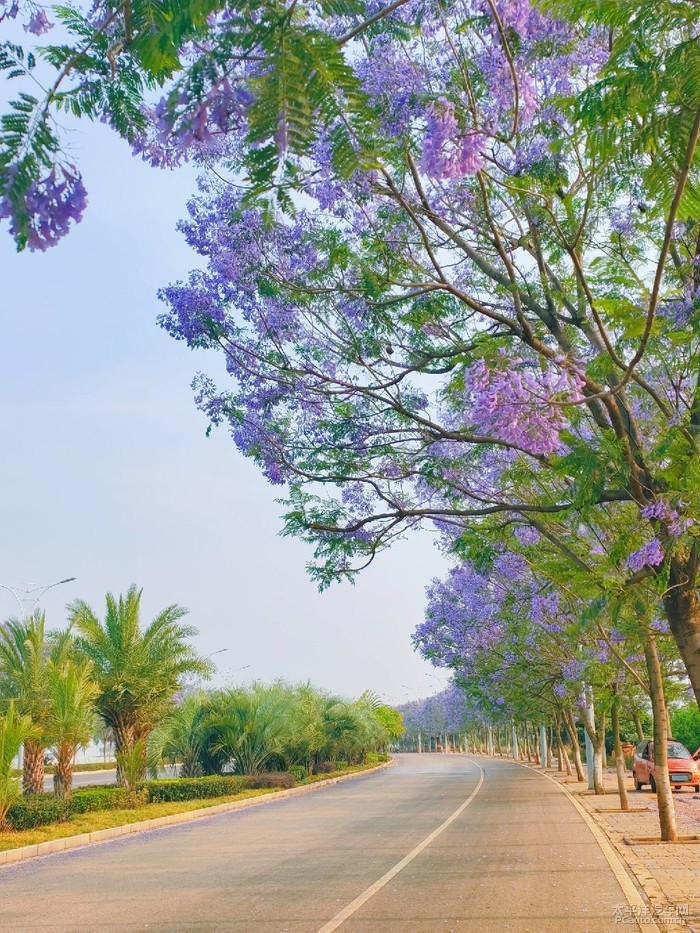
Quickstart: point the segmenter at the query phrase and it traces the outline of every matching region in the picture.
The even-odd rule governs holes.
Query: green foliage
[[[384,753],[380,753],[368,752],[365,758],[365,763],[368,764],[374,765],[387,762],[389,756]]]
[[[97,785],[82,787],[72,793],[71,800],[71,813],[83,813],[114,809],[125,809],[131,807],[131,798],[128,791],[124,788],[115,786],[103,786]]]
[[[122,751],[116,752],[117,772],[125,788],[133,798],[136,793],[138,784],[144,773],[146,756],[146,738],[140,738],[131,745],[124,747]]]
[[[24,830],[54,822],[62,822],[68,819],[72,812],[71,803],[53,795],[34,795],[30,797],[19,797],[12,803],[7,812],[6,821],[13,830]]]
[[[18,793],[18,783],[13,774],[13,763],[23,742],[34,734],[34,728],[29,718],[18,715],[14,703],[10,701],[5,715],[0,718],[0,828],[4,827],[9,809]]]
[[[143,782],[138,787],[147,794],[149,802],[172,802],[197,799],[207,799],[238,794],[248,789],[258,789],[271,788],[282,789],[294,786],[295,776],[289,773],[274,772],[254,775],[221,775],[196,778],[166,779]]]
[[[162,763],[178,764],[180,777],[194,778],[209,772],[221,770],[226,761],[225,756],[214,756],[207,741],[210,731],[207,727],[207,720],[209,709],[204,694],[195,694],[188,697],[171,711],[149,736],[147,757],[149,770],[154,776]]]
[[[305,767],[301,765],[289,765],[287,769],[289,773],[297,783],[302,783],[307,779],[308,775]]]
[[[696,704],[690,704],[672,713],[671,718],[671,725],[673,737],[686,746],[693,755],[700,747],[700,710]]]
[[[99,689],[95,704],[105,724],[113,729],[118,751],[122,752],[138,738],[145,738],[173,707],[175,695],[184,674],[206,676],[212,671],[212,665],[198,656],[187,640],[197,634],[196,628],[179,622],[187,611],[176,604],[166,608],[145,628],[141,627],[140,608],[142,592],[132,585],[126,595],[116,599],[111,593],[106,596],[106,618],[101,622],[87,603],[78,600],[69,607],[69,619],[80,635],[76,641],[77,650],[92,663]]]

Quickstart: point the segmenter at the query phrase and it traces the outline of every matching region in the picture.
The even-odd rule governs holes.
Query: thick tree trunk
[[[591,688],[587,687],[587,704],[582,707],[583,721],[584,728],[592,746],[593,754],[592,768],[593,790],[596,795],[605,794],[605,788],[603,776],[603,756],[605,736],[605,719],[604,714],[599,717],[598,723],[596,723]]]
[[[568,707],[563,712],[564,719],[571,742],[574,760],[574,764],[578,781],[582,782],[586,780],[586,777],[582,762],[580,746],[575,720],[573,714]]]
[[[553,734],[555,739],[558,767],[559,773],[564,771],[563,749],[560,732],[559,716],[556,716],[553,728]]]
[[[570,760],[566,746],[562,743],[562,749],[564,761],[566,775],[570,777],[573,774]]]
[[[527,761],[530,762],[532,761],[529,737],[529,728],[528,723],[526,720],[523,725],[524,745]]]
[[[112,723],[112,727],[114,735],[115,749],[115,754],[117,758],[116,781],[119,786],[126,786],[126,782],[120,766],[118,756],[130,750],[133,746],[135,740],[134,729],[132,724],[121,721],[117,723]]]
[[[621,810],[629,810],[629,803],[627,793],[625,763],[620,736],[619,713],[620,698],[617,692],[616,685],[613,685],[613,691],[614,695],[612,704],[611,715],[614,744],[614,751],[618,789],[620,800],[620,806]]]
[[[654,768],[661,837],[663,841],[676,841],[677,837],[675,809],[668,771],[667,752],[668,737],[666,708],[662,672],[655,639],[653,632],[649,630],[645,639],[644,648],[649,679],[653,718],[654,752]]]
[[[605,739],[604,730],[597,729],[595,734],[597,739],[593,742],[594,754],[594,766],[593,773],[595,794],[605,794],[605,788],[603,772],[603,767],[605,744]]]
[[[697,590],[698,563],[698,548],[696,544],[691,554],[686,560],[672,559],[669,568],[669,582],[664,600],[664,605],[669,626],[687,671],[698,704],[700,707],[700,601]]]
[[[37,795],[43,793],[43,786],[45,773],[44,764],[44,746],[33,740],[27,740],[24,744],[24,755],[22,785],[24,795]]]
[[[73,769],[73,757],[75,750],[73,746],[67,745],[59,745],[57,748],[57,762],[53,778],[54,788],[54,794],[63,799],[68,799],[72,791]]]

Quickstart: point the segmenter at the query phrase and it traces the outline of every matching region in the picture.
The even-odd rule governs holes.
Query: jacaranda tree
[[[42,53],[58,74],[43,101],[23,91],[3,125],[0,206],[20,247],[44,248],[55,243],[84,209],[85,194],[77,169],[62,157],[51,119],[54,108],[108,120],[154,166],[198,158],[211,167],[181,229],[206,266],[164,290],[163,325],[175,338],[223,353],[231,380],[220,388],[204,374],[196,382],[197,401],[212,423],[227,424],[239,449],[257,461],[271,482],[290,486],[286,531],[314,542],[316,558],[310,571],[321,585],[351,575],[407,529],[432,521],[455,530],[452,548],[465,556],[489,551],[510,526],[536,530],[549,554],[594,579],[600,598],[615,602],[640,585],[661,605],[700,701],[699,500],[697,437],[700,415],[697,332],[700,243],[697,142],[700,130],[699,9],[691,2],[473,0],[402,0],[384,5],[362,0],[250,0],[230,6],[207,0],[185,3],[96,3],[86,13],[55,9],[72,40]],[[33,64],[23,50],[5,45],[5,67],[17,81]],[[32,3],[29,29],[43,33],[51,19]],[[612,543],[590,547],[594,527],[613,530]]]

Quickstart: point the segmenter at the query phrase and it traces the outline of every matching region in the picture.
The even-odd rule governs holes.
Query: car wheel
[[[635,791],[641,791],[643,788],[643,784],[637,778],[636,773],[633,772],[634,783],[634,787]]]
[[[700,785],[695,785],[694,789],[695,793],[700,793]]]
[[[656,793],[657,787],[656,788],[656,783],[653,775],[650,775],[649,779],[650,787],[652,793]]]

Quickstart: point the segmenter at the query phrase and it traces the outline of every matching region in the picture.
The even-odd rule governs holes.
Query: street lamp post
[[[57,586],[67,583],[75,581],[76,577],[69,577],[46,585],[26,584],[18,586],[12,586],[0,583],[0,587],[9,591],[17,602],[20,614],[20,618],[23,620],[34,612],[39,601],[47,591]]]

